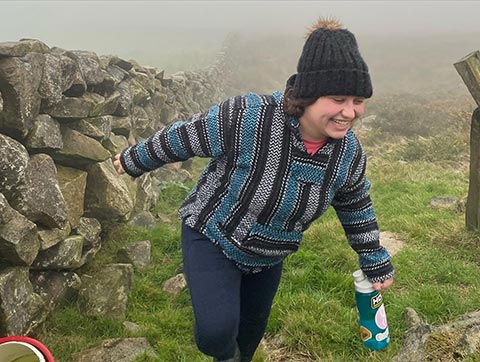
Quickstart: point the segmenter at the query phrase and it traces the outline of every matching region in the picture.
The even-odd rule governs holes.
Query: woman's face
[[[324,96],[319,98],[312,104],[306,107],[303,115],[299,118],[301,134],[303,138],[311,141],[320,140],[326,138],[343,138],[347,132],[353,125],[354,121],[358,118],[362,116],[365,110],[365,99],[361,97],[351,96]]]

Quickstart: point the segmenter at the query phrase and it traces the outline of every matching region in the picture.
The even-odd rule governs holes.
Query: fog
[[[456,75],[452,64],[465,55],[480,48],[480,2],[474,1],[105,1],[0,1],[0,41],[14,41],[24,38],[33,38],[41,40],[51,47],[94,51],[100,55],[113,54],[164,69],[168,72],[203,67],[210,63],[221,48],[227,34],[234,33],[241,35],[244,43],[254,43],[260,39],[275,39],[265,48],[274,53],[287,64],[285,72],[294,72],[306,28],[320,16],[335,17],[356,35],[362,52],[378,84],[390,83],[392,87],[408,88],[406,73],[410,73],[411,78],[417,78],[422,69],[436,68],[431,76],[436,80],[445,76],[444,83],[453,83],[463,91],[461,79]],[[279,74],[278,84],[282,83],[286,74]],[[402,77],[394,78],[400,72]]]
[[[162,33],[217,31],[223,33],[230,31],[261,32],[270,31],[299,32],[319,16],[334,16],[341,19],[352,31],[366,34],[423,33],[466,32],[479,31],[478,16],[480,12],[480,3],[476,1],[221,1],[67,1],[0,1],[2,20],[2,40],[33,36],[47,37],[55,41],[65,41],[71,36],[77,41],[82,41],[82,34],[86,33],[84,39],[92,41],[100,46],[103,42],[127,36],[127,44],[137,35],[144,35],[151,39],[162,36]],[[87,39],[95,33],[96,39]]]

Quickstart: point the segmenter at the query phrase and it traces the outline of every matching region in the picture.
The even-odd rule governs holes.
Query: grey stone
[[[40,245],[37,230],[37,226],[15,210],[11,208],[4,196],[0,193],[0,258],[1,264],[5,264],[27,266],[32,264],[38,253]]]
[[[103,110],[101,114],[102,115],[113,115],[115,112],[117,108],[120,101],[121,95],[119,92],[115,91],[114,92],[108,95],[105,99]]]
[[[163,213],[159,212],[158,212],[156,216],[161,222],[169,224],[170,223],[172,223],[172,221],[171,217]]]
[[[90,117],[94,117],[104,115],[108,113],[106,110],[106,98],[99,94],[95,93],[85,93],[84,97],[89,100],[93,103],[93,107],[90,111],[88,115]]]
[[[32,156],[25,171],[25,179],[23,184],[18,188],[14,199],[12,200],[11,205],[30,220],[34,222],[39,223],[49,228],[58,228],[62,229],[66,226],[67,220],[66,206],[64,198],[60,190],[57,179],[57,170],[51,157],[45,154],[37,154]]]
[[[404,314],[408,324],[411,328],[414,327],[420,326],[420,325],[424,324],[420,318],[417,313],[413,308],[407,307]]]
[[[480,323],[480,310],[464,315],[453,321],[439,326],[432,326],[422,322],[410,307],[408,313],[414,315],[412,326],[407,332],[403,343],[398,353],[392,360],[392,362],[403,362],[430,361],[437,360],[441,356],[442,360],[449,361],[465,359],[470,355],[479,351]]]
[[[114,92],[116,87],[118,84],[116,80],[111,74],[107,72],[102,64],[102,70],[103,76],[104,78],[102,82],[96,85],[92,86],[91,85],[91,90],[95,93],[96,93],[105,97]],[[102,59],[101,63],[103,63]]]
[[[155,80],[156,79],[161,81],[164,77],[164,75],[165,71],[163,70],[158,72],[157,72],[155,76]]]
[[[83,75],[87,85],[93,85],[100,84],[104,79],[104,75],[101,69],[100,64],[100,60],[97,55],[93,52],[76,50],[67,52],[66,55],[78,63],[80,70]]]
[[[101,240],[98,240],[98,241],[92,244],[83,247],[82,254],[80,261],[80,264],[83,265],[88,264],[92,262],[99,251],[101,250],[102,246]]]
[[[409,330],[401,348],[398,354],[394,358],[393,356],[392,362],[413,362],[422,361],[425,355],[424,354],[423,347],[433,329],[430,325],[426,324],[422,324]]]
[[[165,105],[166,95],[159,93],[154,93],[151,98],[150,102],[143,107],[148,116],[153,122],[152,124],[155,130],[157,130],[162,128],[166,126],[162,123],[161,114],[162,110]]]
[[[169,88],[173,86],[173,79],[171,78],[162,77],[160,80],[161,80],[161,83],[163,87],[167,87]]]
[[[129,80],[124,80],[118,85],[117,90],[120,94],[120,97],[118,101],[117,108],[113,114],[117,116],[128,116],[133,105],[133,96],[130,90]]]
[[[80,220],[80,224],[76,230],[76,233],[84,238],[83,250],[82,253],[81,264],[86,264],[91,262],[96,255],[100,250],[102,246],[102,240],[100,236],[101,230],[102,232],[102,227],[100,223],[97,219],[93,218],[82,217]]]
[[[109,138],[111,134],[112,124],[112,116],[100,116],[96,117],[91,117],[73,122],[69,124],[69,128],[77,131],[85,135],[95,139],[100,142],[104,140]]]
[[[161,185],[167,182],[177,182],[182,183],[188,181],[192,179],[192,175],[186,170],[181,168],[176,168],[173,164],[169,164],[162,167],[151,172],[153,180],[152,179],[154,192],[156,192],[160,194],[161,190]]]
[[[126,321],[122,323],[126,330],[131,333],[138,333],[140,330],[141,329],[139,325],[135,323],[127,321]]]
[[[123,64],[117,63],[110,63],[107,67],[106,69],[109,74],[116,80],[116,85],[117,85],[124,79],[129,76],[128,69],[125,69],[125,67],[123,67]]]
[[[128,77],[129,77],[128,71],[132,68],[127,66],[126,67],[123,65],[127,63],[120,64],[119,62],[111,62],[107,67],[107,72],[119,82]]]
[[[46,108],[42,108],[42,111],[55,118],[60,119],[79,119],[99,115],[103,112],[103,108],[106,100],[100,95],[93,93],[85,93],[79,97],[72,97],[62,96],[61,100],[50,107]]]
[[[114,65],[122,69],[127,72],[133,68],[133,64],[130,62],[119,57],[115,56],[112,56],[109,62],[110,65]]]
[[[467,197],[465,197],[460,199],[459,199],[456,204],[456,211],[459,213],[464,214],[466,213],[467,203]]]
[[[474,325],[467,328],[464,332],[460,340],[455,349],[454,353],[454,357],[459,358],[466,358],[467,356],[480,351],[480,324]]]
[[[85,198],[85,206],[87,216],[98,218],[100,222],[119,220],[127,220],[135,204],[130,195],[130,191],[122,178],[119,178],[111,160],[100,163],[97,163],[87,168],[88,173],[87,186]]]
[[[27,134],[32,122],[34,118],[38,116],[40,110],[41,98],[38,92],[42,74],[45,59],[43,55],[38,53],[31,53],[22,58],[0,58],[0,90],[3,100],[3,109],[0,115],[0,130],[4,133],[16,138],[24,138]]]
[[[154,92],[155,86],[154,79],[155,79],[153,75],[149,73],[140,72],[134,71],[135,72],[130,71],[131,76],[132,75],[136,82],[138,82],[145,90],[151,94]]]
[[[123,79],[128,76],[128,72],[115,65],[107,65],[104,69],[104,77],[105,77],[103,82],[93,87],[94,91],[99,94],[106,96],[115,93],[118,86]]]
[[[87,90],[87,85],[78,63],[66,55],[67,51],[62,51],[59,55],[61,61],[62,75],[62,83],[63,95],[70,97],[79,97],[83,95]]]
[[[29,53],[35,52],[36,53],[46,53],[49,51],[49,47],[45,44],[39,40],[33,39],[21,39],[20,41],[12,42],[0,42],[0,55],[4,56],[13,57],[23,57]]]
[[[141,211],[139,212],[134,214],[128,222],[128,225],[147,228],[152,228],[156,226],[157,222],[157,221],[152,213],[148,211]]]
[[[81,279],[76,273],[72,272],[44,271],[32,271],[30,274],[30,279],[35,293],[41,296],[47,306],[51,310],[58,306],[63,300],[74,297],[81,286]]]
[[[152,181],[152,177],[149,172],[137,178],[136,200],[134,209],[134,213],[138,213],[144,211],[150,211],[155,205],[159,197],[159,193],[154,190]]]
[[[101,144],[111,153],[112,157],[116,155],[122,153],[120,152],[129,146],[128,139],[124,136],[118,135],[118,136],[112,133],[109,138],[104,140]]]
[[[62,229],[57,228],[51,229],[45,229],[40,227],[38,230],[38,235],[40,243],[40,250],[45,250],[59,243],[64,240],[69,236],[71,231],[71,227],[69,223]]]
[[[0,134],[0,192],[4,194],[8,201],[11,199],[17,186],[24,181],[25,173],[29,160],[29,154],[23,145],[17,141],[5,135]]]
[[[132,362],[137,361],[142,356],[146,355],[154,358],[158,357],[156,353],[146,338],[128,338],[126,339],[112,339],[103,341],[100,345],[76,354],[72,358],[72,362]]]
[[[142,106],[145,105],[148,100],[150,100],[150,94],[137,80],[133,79],[129,79],[129,90],[132,97],[133,103],[134,105],[138,105]]]
[[[112,264],[104,266],[101,270],[95,271],[95,275],[81,274],[82,286],[79,293],[82,303],[82,308],[87,315],[94,316],[104,316],[121,319],[125,317],[127,311],[128,301],[128,295],[132,289],[134,280],[133,267],[131,264]]]
[[[433,208],[452,208],[456,207],[458,200],[456,197],[432,197],[430,201],[429,202],[429,206]]]
[[[33,291],[32,285],[29,279],[29,272],[28,267],[8,267],[0,270],[0,335],[28,335],[45,320],[47,313],[45,304],[42,298]]]
[[[151,75],[154,79],[158,72],[158,69],[154,67],[146,65],[142,67],[146,73],[146,74]]]
[[[121,249],[117,253],[117,258],[119,262],[132,264],[136,269],[140,270],[144,270],[148,268],[150,264],[151,252],[151,244],[149,240],[132,243]]]
[[[134,59],[130,59],[129,61],[133,66],[133,70],[137,72],[141,72],[146,73],[147,71],[146,69],[135,60]]]
[[[98,243],[100,240],[100,234],[102,230],[101,224],[97,219],[93,218],[82,217],[76,230],[76,233],[84,238],[84,246],[92,245]]]
[[[81,168],[93,163],[105,161],[111,157],[110,153],[103,147],[101,143],[72,129],[65,127],[61,127],[64,146],[62,149],[51,153],[52,158],[62,165],[68,166],[76,168]]]
[[[177,109],[176,109],[171,105],[167,103],[162,107],[160,114],[161,123],[166,125],[170,123],[174,120],[178,118],[179,118],[179,113]]]
[[[447,323],[440,327],[446,330],[453,329],[464,329],[469,328],[476,325],[480,325],[480,310],[479,310],[472,312],[462,315],[453,321]]]
[[[73,270],[79,268],[82,264],[83,236],[75,235],[67,238],[61,242],[48,249],[41,251],[38,255],[31,267],[33,270]]]
[[[66,204],[67,219],[72,229],[76,228],[79,224],[81,216],[84,214],[84,206],[85,192],[87,181],[87,172],[59,165],[57,165],[57,173],[58,183]]]
[[[121,97],[120,93],[116,91],[109,95],[103,96],[99,94],[88,92],[78,98],[64,98],[61,103],[57,104],[54,108],[46,111],[53,116],[61,118],[79,118],[103,116],[113,114],[117,107]]]
[[[60,124],[48,115],[43,114],[40,115],[34,120],[32,129],[30,130],[26,139],[26,144],[27,148],[31,150],[52,149],[61,149],[63,145],[62,135],[60,129]]]
[[[151,119],[143,107],[135,106],[134,105],[131,116],[133,129],[136,136],[145,139],[149,137],[156,132],[155,126],[155,122]]]
[[[63,64],[60,56],[51,54],[45,54],[45,61],[44,68],[38,92],[42,98],[42,108],[45,107],[51,106],[61,101],[63,92],[64,90],[62,86],[64,84],[63,75]]]
[[[162,289],[165,292],[174,295],[176,295],[182,291],[187,285],[183,272],[173,277],[164,282]]]
[[[116,117],[112,118],[112,132],[116,135],[124,135],[127,139],[130,135],[130,134],[132,127],[132,119],[129,117]]]

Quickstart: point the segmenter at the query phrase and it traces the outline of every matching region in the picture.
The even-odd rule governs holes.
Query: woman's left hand
[[[373,288],[378,291],[380,291],[388,288],[392,286],[393,282],[393,277],[381,282],[379,282],[373,283]]]

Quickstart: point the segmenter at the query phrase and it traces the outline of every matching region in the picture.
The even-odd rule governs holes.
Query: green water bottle
[[[389,332],[384,304],[382,294],[374,289],[372,283],[367,279],[362,270],[358,270],[353,273],[355,289],[356,304],[359,318],[360,334],[365,346],[373,350],[380,350],[386,348],[390,342]]]

